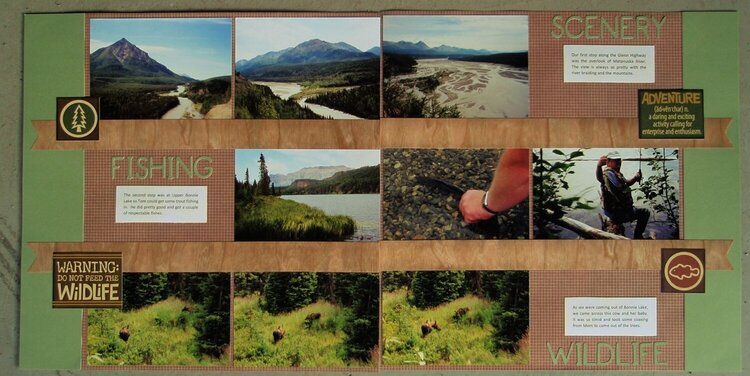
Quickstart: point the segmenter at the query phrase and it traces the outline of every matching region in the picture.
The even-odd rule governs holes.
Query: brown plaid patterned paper
[[[566,117],[570,118],[609,117],[637,117],[637,90],[649,88],[682,88],[682,30],[681,13],[642,13],[584,12],[530,12],[529,17],[529,75],[530,117]],[[655,83],[564,83],[563,45],[612,45],[655,46]],[[640,16],[655,17],[659,20],[665,16],[658,39],[656,36],[655,27],[651,27],[648,39],[643,33],[637,33],[637,38],[631,39],[613,38],[606,28],[599,39],[588,39],[584,36],[577,39],[572,39],[564,36],[559,39],[552,38],[550,33],[559,31],[552,23],[553,16],[561,16],[564,21],[571,16],[581,15],[603,17],[612,25],[617,25],[616,16]],[[580,22],[570,22],[570,31],[576,35],[582,32],[584,24]],[[600,23],[595,23],[591,32],[599,36]],[[628,35],[634,35],[633,25],[629,25]]]
[[[85,164],[84,237],[87,242],[103,241],[107,242],[130,241],[232,241],[234,237],[234,152],[223,150],[202,151],[198,150],[185,151],[171,150],[150,151],[140,150],[126,151],[87,151],[84,158]],[[144,185],[155,186],[207,186],[207,223],[116,223],[116,186],[142,186]],[[210,156],[212,160],[213,173],[209,179],[187,178],[184,173],[175,179],[163,178],[160,170],[152,178],[143,180],[127,179],[128,160],[121,160],[117,163],[121,166],[113,180],[111,166],[113,156],[151,157],[160,163],[165,156],[178,156],[188,162],[191,157]]]
[[[660,292],[660,280],[658,271],[533,271],[530,275],[530,328],[532,369],[583,370],[597,371],[604,370],[682,370],[684,366],[684,303],[682,294],[668,294]],[[565,336],[565,297],[585,297],[656,298],[657,335],[637,337],[633,336]],[[590,366],[577,365],[576,347],[567,365],[560,361],[555,365],[548,349],[548,343],[555,354],[560,348],[567,354],[572,344],[583,343],[587,345],[587,363],[596,363],[596,343],[607,343],[614,349],[619,343],[621,364],[617,366],[613,360],[610,365]],[[665,342],[658,358],[660,365],[655,365],[653,361],[653,349],[646,349],[644,358],[640,359],[640,346],[638,350],[638,365],[624,365],[633,362],[633,344]]]

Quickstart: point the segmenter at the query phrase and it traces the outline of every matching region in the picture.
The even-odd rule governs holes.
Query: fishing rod
[[[660,158],[648,157],[632,157],[630,158],[621,158],[622,161],[640,161],[638,162],[647,161],[654,161],[652,160],[661,161],[678,161],[680,158],[668,158],[664,157]],[[577,162],[581,161],[583,162],[588,161],[597,162],[601,159],[597,158],[576,158],[569,161],[572,162]],[[543,159],[549,161],[568,161],[564,158],[551,158],[549,159]],[[639,164],[639,171],[640,169],[640,162]]]
[[[639,186],[641,186],[642,172],[642,168],[641,170],[642,164],[642,160],[643,162],[642,155],[642,149],[638,149],[639,151],[639,156],[638,161],[639,163],[638,174],[640,177],[640,179],[638,181]],[[654,160],[656,160],[655,158]]]

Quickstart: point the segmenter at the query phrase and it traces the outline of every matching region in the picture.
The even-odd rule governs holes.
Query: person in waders
[[[642,171],[638,171],[631,179],[626,179],[620,171],[622,159],[618,152],[614,151],[600,158],[597,164],[596,171],[596,177],[600,184],[602,204],[604,213],[614,224],[621,225],[635,220],[636,224],[633,237],[635,239],[643,239],[643,234],[650,216],[650,211],[645,208],[638,208],[634,207],[630,186],[642,180]]]

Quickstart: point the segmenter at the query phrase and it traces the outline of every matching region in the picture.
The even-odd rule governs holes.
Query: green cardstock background
[[[37,119],[55,119],[55,97],[84,96],[84,36],[85,16],[81,14],[58,14],[54,15],[26,15],[24,21],[23,191],[21,285],[20,367],[24,368],[61,369],[79,369],[81,353],[81,310],[52,310],[51,305],[51,273],[27,273],[35,255],[25,245],[29,242],[60,241],[82,241],[83,187],[83,151],[30,151],[35,135],[30,121]],[[738,18],[735,12],[683,12],[683,67],[684,87],[705,89],[705,117],[730,117],[734,119],[729,133],[734,149],[689,149],[684,151],[685,235],[686,239],[731,239],[735,241],[729,256],[735,270],[707,272],[706,294],[689,294],[685,296],[686,369],[692,371],[738,371],[741,366],[741,223],[740,152]]]

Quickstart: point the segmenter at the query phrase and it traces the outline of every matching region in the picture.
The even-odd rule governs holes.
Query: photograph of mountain
[[[529,108],[528,67],[528,17],[512,15],[480,16],[394,16],[383,16],[383,39],[384,83],[383,87],[384,117],[422,118],[443,117],[482,118],[515,118],[528,117]]]
[[[379,119],[380,87],[379,83],[380,61],[380,19],[376,17],[337,18],[237,18],[235,37],[235,117],[245,119],[265,118],[269,119]]]
[[[241,149],[235,151],[235,241],[287,240],[334,241],[376,241],[380,239],[380,154],[378,150],[323,150]]]
[[[89,67],[90,79],[90,95],[101,97],[101,118],[106,119],[232,119],[231,94],[231,43],[232,29],[231,18],[187,18],[153,19],[144,18],[96,19],[90,21]]]

